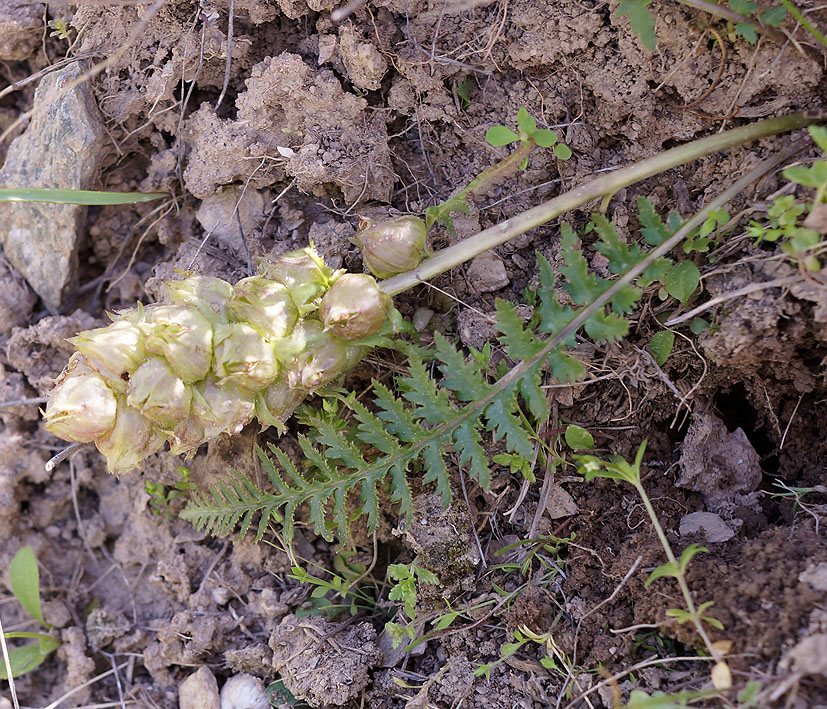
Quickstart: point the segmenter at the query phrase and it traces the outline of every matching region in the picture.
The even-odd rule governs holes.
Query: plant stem
[[[702,622],[698,614],[690,591],[688,587],[684,573],[681,569],[656,514],[649,498],[639,478],[637,482],[633,483],[642,501],[663,549],[670,563],[676,569],[675,577],[678,582],[686,607],[690,614],[697,633],[716,662],[723,659],[721,653],[715,648],[706,632]]]
[[[782,44],[787,41],[787,37],[778,30],[761,24],[725,7],[705,0],[678,0],[683,4],[700,10],[707,13],[727,20],[735,23],[748,25],[752,27],[758,32]],[[786,4],[784,0],[780,0],[782,4]]]
[[[703,138],[669,150],[591,181],[436,253],[413,270],[379,282],[380,288],[391,296],[397,294],[469,260],[473,257],[604,195],[610,195],[627,186],[703,156],[763,137],[791,131],[812,124],[824,116],[820,113],[795,113],[777,118],[769,119]]]
[[[790,0],[780,0],[781,3],[795,19],[799,23],[824,46],[827,47],[827,37],[818,30],[814,26],[798,9]]]

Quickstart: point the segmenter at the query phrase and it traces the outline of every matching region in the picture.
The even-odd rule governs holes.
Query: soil
[[[73,350],[65,338],[106,323],[105,312],[159,300],[163,280],[182,268],[235,281],[247,275],[250,261],[314,243],[331,267],[362,271],[360,251],[349,241],[363,217],[425,212],[506,154],[483,140],[490,125],[512,125],[520,106],[557,132],[574,153],[565,163],[543,150],[455,219],[455,236],[438,226],[429,237],[434,250],[513,216],[599,174],[751,119],[827,106],[827,50],[789,18],[784,25],[793,41],[747,43],[727,23],[671,0],[653,0],[658,49],[645,50],[611,0],[367,0],[337,23],[331,15],[339,0],[238,0],[234,3],[230,73],[225,76],[229,8],[227,1],[56,5],[0,1],[0,130],[31,110],[36,82],[23,81],[65,57],[109,63],[90,80],[107,136],[96,187],[103,190],[167,192],[164,202],[88,209],[80,232],[77,292],[60,314],[50,313],[12,265],[0,259],[0,400],[10,402],[45,396]],[[711,675],[694,627],[666,614],[684,603],[674,579],[645,580],[666,558],[640,500],[629,486],[583,479],[562,467],[542,497],[544,470],[532,485],[503,467],[487,492],[454,469],[454,502],[446,511],[431,486],[415,480],[411,525],[400,526],[397,506],[386,499],[375,534],[356,519],[350,544],[325,542],[300,518],[290,558],[275,531],[257,545],[250,536],[211,538],[178,518],[185,494],[158,506],[145,489],[147,481],[174,489],[183,459],[160,452],[118,480],[94,449],[83,449],[47,474],[43,466],[64,444],[44,430],[35,402],[0,406],[0,570],[27,544],[38,556],[45,619],[62,645],[44,664],[14,681],[22,707],[124,706],[165,708],[219,707],[223,709],[261,706],[430,707],[624,707],[632,691],[709,691]],[[645,438],[644,483],[670,544],[679,552],[693,542],[707,547],[689,564],[688,587],[724,628],[707,627],[726,652],[736,691],[695,701],[702,706],[827,707],[823,648],[827,642],[827,278],[816,272],[788,286],[755,291],[705,312],[713,327],[681,338],[661,369],[644,349],[666,306],[650,291],[628,338],[609,346],[582,342],[575,352],[589,371],[589,382],[547,389],[557,422],[578,424],[595,433],[597,454],[631,457]],[[478,350],[494,337],[495,298],[512,300],[526,321],[525,289],[539,284],[535,252],[559,264],[560,225],[556,220],[395,299],[427,344],[437,331]],[[614,194],[606,212],[623,239],[637,238],[637,196],[649,196],[659,212],[688,217],[759,161],[803,134],[764,139],[689,163]],[[757,281],[794,277],[800,270],[773,244],[755,245],[743,229],[787,183],[778,171],[728,205],[741,219],[712,259],[694,255],[704,279],[691,307]],[[399,601],[388,599],[387,566],[414,562],[437,575],[438,584],[419,583],[417,636],[433,630],[425,621],[461,612],[408,652],[394,647],[385,622],[406,623]],[[193,484],[206,487],[232,469],[260,477],[252,447],[277,438],[250,425],[241,435],[212,442],[187,463]],[[371,602],[327,593],[340,612],[322,611],[316,587],[293,578],[296,559],[312,576],[348,575]],[[394,353],[376,353],[343,382],[362,396],[373,377],[385,383],[404,363]],[[4,630],[39,630],[12,597],[7,577],[0,606]],[[818,0],[796,4],[825,33],[827,14]],[[607,263],[585,236],[583,250],[593,269],[608,276]],[[277,444],[293,456],[301,426],[292,422]],[[752,680],[761,684],[754,704],[738,693]],[[596,203],[566,216],[582,227]],[[502,646],[542,635],[505,655]],[[702,511],[703,525],[681,520]]]

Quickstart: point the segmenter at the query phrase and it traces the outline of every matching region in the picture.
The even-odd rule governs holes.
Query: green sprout
[[[9,567],[9,579],[12,592],[22,607],[47,630],[51,630],[51,626],[45,621],[41,608],[39,572],[33,547],[25,546],[16,553]],[[51,634],[37,632],[20,631],[3,633],[4,639],[30,639],[36,642],[12,648],[8,652],[6,662],[0,663],[0,679],[9,679],[9,669],[12,677],[18,677],[33,670],[45,661],[49,654],[60,646],[60,641]]]

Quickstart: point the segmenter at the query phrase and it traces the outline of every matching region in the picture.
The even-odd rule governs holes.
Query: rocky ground
[[[665,615],[682,601],[668,578],[645,587],[648,572],[666,559],[639,497],[608,480],[585,483],[572,465],[529,485],[503,467],[487,492],[455,475],[456,502],[445,511],[431,486],[414,481],[413,517],[405,528],[389,499],[373,535],[358,520],[347,545],[318,539],[301,511],[292,553],[315,577],[355,581],[352,594],[310,595],[316,586],[298,581],[276,525],[264,539],[207,536],[177,517],[188,493],[159,502],[146,483],[174,490],[184,459],[158,452],[139,470],[115,479],[96,450],[85,448],[46,474],[43,464],[65,445],[45,430],[37,407],[74,349],[65,338],[107,323],[106,313],[163,298],[161,283],[181,269],[238,281],[255,258],[314,244],[331,267],[362,271],[361,252],[349,241],[363,217],[425,212],[506,154],[483,139],[492,124],[512,125],[521,106],[558,133],[574,154],[564,162],[545,150],[455,220],[456,236],[437,226],[429,238],[434,250],[491,226],[603,173],[699,137],[766,117],[827,107],[827,49],[789,16],[781,38],[763,35],[751,44],[729,23],[672,0],[652,0],[658,47],[645,49],[613,0],[368,0],[337,21],[338,0],[236,0],[228,64],[228,2],[45,4],[0,0],[0,185],[165,193],[163,200],[130,206],[0,204],[0,485],[0,570],[27,544],[39,562],[45,620],[62,644],[40,667],[14,680],[21,707],[219,707],[281,706],[464,707],[626,707],[632,691],[708,691],[710,674],[693,629]],[[574,386],[545,381],[555,421],[591,430],[601,453],[629,457],[648,439],[643,480],[667,537],[678,551],[694,541],[709,548],[689,565],[688,586],[725,628],[709,630],[726,650],[735,690],[691,701],[701,706],[827,707],[827,524],[827,382],[827,281],[821,273],[805,274],[773,244],[756,245],[744,230],[788,184],[776,171],[728,205],[738,220],[713,255],[693,254],[703,280],[689,307],[722,297],[703,314],[712,325],[698,335],[684,329],[663,368],[645,350],[664,306],[653,292],[627,338],[610,346],[580,345],[588,380]],[[495,297],[519,303],[538,280],[535,252],[556,255],[561,231],[556,220],[395,299],[427,345],[436,331],[476,349],[492,339]],[[637,196],[688,218],[757,162],[804,135],[770,137],[692,162],[614,194],[606,213],[625,240],[638,238]],[[293,456],[302,426],[293,422],[281,439],[250,424],[239,436],[213,441],[188,462],[191,484],[204,487],[233,469],[258,476],[253,444],[272,440]],[[454,610],[455,620],[410,650],[393,648],[385,623],[404,621],[399,600],[389,599],[388,564],[414,562],[436,574],[438,584],[419,583],[418,636]],[[393,352],[376,352],[343,383],[363,395],[373,377],[389,385],[405,361]],[[38,630],[5,589],[0,604],[4,630]],[[818,0],[799,0],[797,7],[824,34],[827,15]],[[788,283],[731,298],[728,294],[751,283],[784,278]],[[584,252],[592,267],[608,277],[607,263],[584,236]],[[527,633],[551,639],[502,651]],[[582,227],[598,203],[567,216]],[[797,157],[806,163],[818,155],[814,146]]]

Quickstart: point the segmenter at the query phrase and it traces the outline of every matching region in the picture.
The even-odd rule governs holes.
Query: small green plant
[[[327,578],[312,575],[304,568],[297,565],[292,568],[289,577],[315,587],[311,593],[311,608],[297,610],[297,615],[322,615],[328,618],[334,617],[346,609],[352,617],[362,610],[376,611],[376,600],[357,584],[365,575],[365,568],[355,567],[349,564],[342,554],[334,556],[334,566],[338,573],[319,567]],[[336,597],[342,599],[343,603],[335,603]],[[333,598],[328,598],[329,594],[333,594]]]
[[[728,0],[728,7],[704,0],[679,0],[681,3],[727,20],[730,35],[733,39],[739,36],[751,44],[757,43],[759,33],[764,33],[783,40],[784,35],[775,30],[784,20],[788,11],[797,18],[803,16],[789,0],[780,0],[781,4],[762,9],[753,0]],[[620,0],[616,14],[621,17],[628,17],[633,32],[648,50],[654,51],[656,45],[655,18],[649,8],[652,0]],[[805,27],[823,44],[824,37],[807,20]]]
[[[708,550],[695,544],[688,545],[678,559],[674,554],[641,480],[641,467],[646,446],[645,440],[640,446],[634,460],[630,463],[618,455],[607,461],[593,455],[575,455],[579,472],[589,481],[597,477],[628,483],[634,487],[641,500],[669,561],[654,569],[645,582],[646,588],[658,578],[671,577],[676,579],[685,603],[685,608],[667,609],[667,615],[675,619],[679,624],[692,623],[706,648],[716,662],[712,677],[716,688],[728,688],[731,684],[731,678],[728,685],[726,679],[729,675],[729,670],[718,648],[711,641],[704,626],[705,624],[723,631],[723,625],[715,618],[704,613],[714,604],[710,600],[696,606],[686,580],[686,571],[695,554]]]
[[[16,553],[9,567],[9,579],[12,592],[22,607],[45,629],[50,630],[51,626],[44,619],[41,608],[39,572],[34,551],[30,546],[25,546]],[[37,642],[11,648],[7,654],[12,676],[17,677],[31,671],[44,662],[48,655],[60,646],[60,641],[51,634],[46,633],[17,631],[4,633],[5,639],[31,639]],[[0,660],[0,679],[8,679],[6,663]]]
[[[502,125],[492,126],[486,131],[486,141],[495,148],[518,143],[514,151],[501,161],[483,171],[466,186],[455,193],[443,203],[427,208],[425,212],[427,230],[435,223],[442,223],[452,236],[456,236],[451,215],[453,213],[469,213],[469,201],[475,197],[483,195],[494,186],[513,173],[517,168],[522,170],[526,168],[529,155],[534,147],[553,148],[555,157],[564,160],[570,159],[572,153],[569,147],[558,142],[558,137],[554,130],[537,128],[536,121],[525,108],[520,108],[517,115],[517,131]]]
[[[145,481],[145,491],[150,497],[148,504],[153,515],[171,518],[174,513],[170,509],[170,505],[173,501],[188,497],[189,493],[196,488],[190,481],[190,470],[183,466],[179,466],[178,471],[180,480],[170,487],[154,481],[149,480]]]
[[[825,245],[823,241],[824,220],[827,216],[827,160],[821,159],[816,161],[809,167],[799,165],[785,169],[782,174],[793,183],[816,189],[813,203],[807,204],[797,201],[794,195],[782,195],[776,198],[767,210],[766,220],[751,220],[745,233],[757,242],[780,242],[782,251],[794,259],[802,262],[808,271],[819,271],[822,267],[819,256],[823,254]],[[812,125],[809,130],[811,137],[821,150],[827,155],[827,128]],[[801,217],[809,213],[808,217],[799,223]],[[809,228],[818,223],[819,229]]]
[[[401,601],[404,613],[411,622],[403,626],[392,622],[386,623],[386,629],[393,639],[393,646],[397,647],[406,637],[412,642],[416,636],[415,622],[417,618],[416,608],[418,600],[417,583],[433,585],[439,585],[439,578],[432,572],[412,563],[410,564],[390,564],[387,570],[387,577],[394,582],[388,595],[389,600]]]

